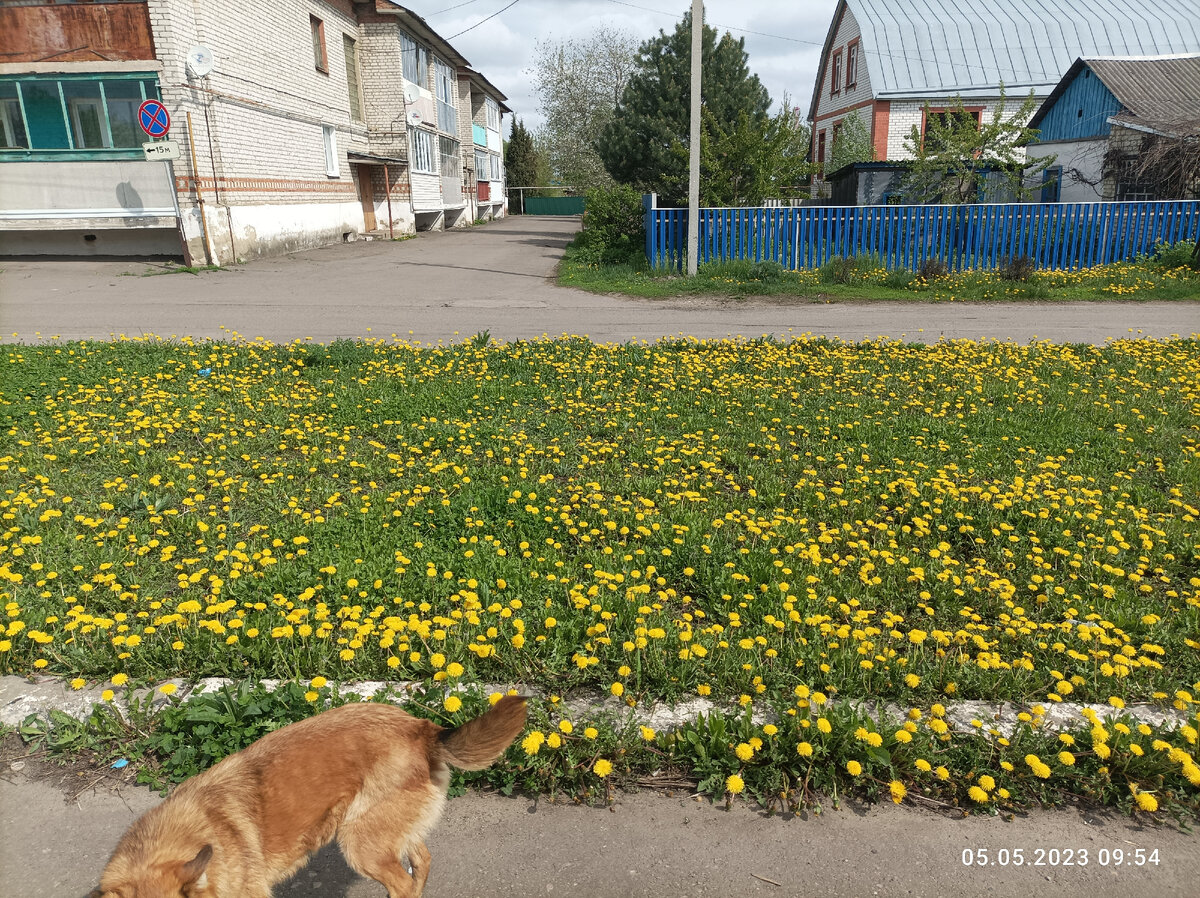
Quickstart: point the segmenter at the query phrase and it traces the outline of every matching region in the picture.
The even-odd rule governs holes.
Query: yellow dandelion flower
[[[987,803],[990,799],[988,792],[978,785],[972,785],[968,791],[968,795],[974,802],[982,804]]]
[[[860,775],[863,769],[861,764],[856,760],[851,760],[846,765],[846,769],[851,775],[856,777]]]
[[[86,684],[86,680],[82,678],[75,678],[70,681],[71,688],[75,690],[79,690],[83,688]]]
[[[745,762],[751,760],[754,754],[754,750],[752,746],[746,743],[739,743],[734,750],[736,756],[741,760]]]
[[[603,759],[598,759],[593,766],[593,772],[600,777],[607,777],[612,771],[613,767],[610,761]]]
[[[892,780],[889,785],[889,790],[891,794],[893,802],[897,804],[901,803],[907,794],[907,790],[904,784],[898,780]]]
[[[462,701],[460,697],[456,695],[447,695],[443,702],[443,706],[445,710],[451,713],[457,713],[462,707]]]
[[[813,746],[808,742],[805,741],[798,744],[797,749],[798,754],[802,757],[811,757],[813,753]]]
[[[726,789],[729,793],[738,794],[744,790],[745,785],[743,780],[738,774],[733,774],[728,777],[726,781]]]

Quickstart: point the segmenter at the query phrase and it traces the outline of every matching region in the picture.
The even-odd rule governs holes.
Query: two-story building
[[[505,97],[483,78],[460,78],[470,64],[418,16],[392,0],[209,0],[98,0],[91,2],[0,0],[0,31],[11,49],[0,63],[0,253],[185,254],[190,263],[223,263],[346,240],[368,233],[392,234],[467,224],[475,217],[475,141],[464,148],[462,127],[490,102],[499,110]],[[161,100],[172,118],[168,138],[178,146],[178,159],[148,161],[137,110],[146,99]]]
[[[1031,92],[1042,99],[1050,94],[1063,74],[1078,56],[1175,54],[1200,52],[1200,5],[1194,0],[1164,0],[1151,4],[1133,0],[1040,0],[1036,3],[983,0],[839,0],[824,44],[808,115],[812,130],[812,161],[825,167],[846,117],[857,114],[869,133],[876,163],[900,161],[912,158],[905,142],[914,127],[924,135],[927,115],[944,113],[958,97],[977,122],[992,117],[999,105],[1001,84],[1006,94],[1005,115],[1014,113]],[[878,202],[889,179],[880,177],[880,190],[866,201]],[[822,195],[824,170],[814,179],[814,193]]]

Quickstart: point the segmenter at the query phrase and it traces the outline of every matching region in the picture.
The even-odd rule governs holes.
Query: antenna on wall
[[[198,78],[204,77],[211,73],[215,62],[213,53],[209,48],[203,45],[194,45],[187,51],[186,67],[190,76]]]

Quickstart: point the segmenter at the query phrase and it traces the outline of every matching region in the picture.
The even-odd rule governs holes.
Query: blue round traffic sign
[[[138,111],[138,120],[143,131],[153,138],[159,138],[164,136],[168,133],[170,126],[170,119],[168,111],[159,100],[149,99],[141,104]]]

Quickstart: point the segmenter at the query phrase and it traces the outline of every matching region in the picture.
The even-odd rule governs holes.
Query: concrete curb
[[[107,687],[116,693],[111,703],[123,716],[128,712],[127,690],[105,685],[91,685],[75,690],[66,679],[51,677],[24,678],[11,675],[0,677],[0,724],[17,727],[31,714],[44,716],[56,710],[78,719],[86,718],[96,706],[105,703],[101,695]],[[667,732],[702,715],[731,708],[699,697],[674,704],[655,703],[647,707],[631,707],[615,697],[599,695],[562,701],[565,718],[609,720],[619,725],[643,725]],[[1058,733],[1084,723],[1083,711],[1090,710],[1101,719],[1130,715],[1135,721],[1173,730],[1189,722],[1188,712],[1139,702],[1119,710],[1107,704],[1044,703],[1043,729]],[[1021,721],[1017,715],[1030,712],[1033,705],[968,701],[946,704],[945,719],[954,732],[1011,735]],[[143,687],[131,692],[139,700],[153,690],[152,707],[161,708],[174,699],[182,700],[199,691],[211,691],[240,682],[229,678],[206,678],[192,682],[179,679],[166,680],[151,688]],[[342,694],[353,693],[367,699],[386,689],[404,698],[429,685],[422,681],[362,681],[336,685]],[[900,724],[906,719],[907,707],[868,700],[838,699],[838,703],[851,703],[875,720]],[[451,691],[463,691],[478,685],[486,692],[505,691],[508,687],[493,684],[460,684]],[[759,724],[770,722],[769,715],[757,712],[752,717]],[[283,681],[268,679],[260,680],[268,689],[275,689]],[[176,686],[171,696],[161,693],[161,687],[168,684]]]

